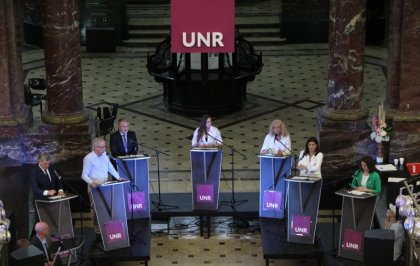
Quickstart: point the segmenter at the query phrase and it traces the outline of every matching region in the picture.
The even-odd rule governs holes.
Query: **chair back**
[[[36,90],[45,90],[47,86],[46,81],[45,79],[41,78],[30,78],[28,82],[30,88]]]

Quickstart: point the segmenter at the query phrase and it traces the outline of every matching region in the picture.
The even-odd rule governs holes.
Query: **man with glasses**
[[[101,138],[95,138],[92,143],[92,151],[84,157],[83,164],[82,178],[88,185],[88,193],[90,201],[91,207],[92,222],[95,228],[95,231],[97,236],[97,240],[101,240],[99,227],[95,211],[94,204],[92,196],[91,188],[95,188],[99,185],[107,181],[108,181],[108,173],[110,174],[119,181],[123,181],[123,180],[115,169],[106,153],[106,147],[105,140]]]

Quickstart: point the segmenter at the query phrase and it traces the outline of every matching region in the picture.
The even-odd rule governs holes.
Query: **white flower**
[[[381,137],[385,137],[387,134],[387,132],[385,130],[381,130],[379,134]]]

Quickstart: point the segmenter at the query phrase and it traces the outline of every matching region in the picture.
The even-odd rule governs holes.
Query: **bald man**
[[[35,230],[36,234],[35,235],[31,240],[31,244],[38,248],[39,249],[44,252],[45,258],[45,265],[49,265],[47,266],[53,265],[49,258],[50,256],[50,252],[48,247],[47,238],[48,234],[49,236],[49,227],[47,223],[43,222],[37,222],[35,226]]]

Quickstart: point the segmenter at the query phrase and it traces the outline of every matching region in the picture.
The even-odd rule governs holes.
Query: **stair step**
[[[130,47],[155,47],[165,39],[161,38],[154,38],[138,39],[132,38],[128,40],[126,40],[123,42],[125,46]],[[284,43],[285,39],[284,38],[276,37],[249,37],[245,39],[255,46],[262,45],[278,45]]]
[[[274,27],[279,25],[280,21],[279,17],[273,16],[269,16],[267,17],[239,17],[235,18],[235,25],[237,26],[253,28],[262,26],[269,27]],[[170,17],[130,17],[128,23],[131,27],[136,26],[149,26],[154,25],[170,26],[171,24]]]
[[[153,29],[149,29],[145,28],[147,29],[135,29],[129,30],[129,34],[130,38],[163,38],[170,34],[170,29],[159,28]],[[244,37],[253,36],[279,36],[280,32],[279,28],[240,28],[239,31]]]

